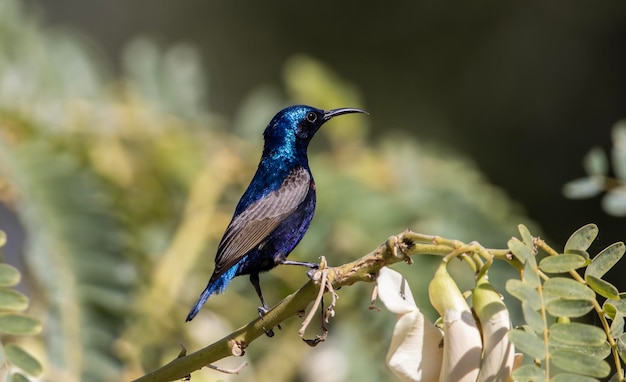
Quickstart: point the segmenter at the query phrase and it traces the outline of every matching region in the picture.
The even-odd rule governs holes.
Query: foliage
[[[0,334],[0,379],[5,380],[29,380],[18,370],[35,377],[42,373],[42,367],[38,360],[29,353],[17,340],[22,336],[27,336],[38,334],[41,330],[41,322],[34,317],[20,312],[28,308],[29,302],[27,297],[20,292],[13,289],[20,281],[22,275],[16,268],[0,262]],[[0,249],[6,242],[6,234],[0,230]]]
[[[613,127],[613,146],[611,150],[611,162],[614,176],[610,176],[610,167],[607,155],[601,147],[593,147],[583,159],[583,167],[588,176],[567,182],[563,188],[563,192],[566,197],[573,199],[584,199],[594,197],[603,193],[602,202],[602,208],[609,214],[620,217],[626,216],[626,120],[620,120]]]
[[[467,245],[455,240],[456,248],[444,257],[430,283],[430,301],[440,315],[439,334],[413,301],[404,277],[390,275],[391,271],[380,271],[378,283],[379,294],[388,309],[399,315],[387,358],[388,366],[404,381],[454,380],[459,381],[506,381],[512,378],[516,381],[597,381],[614,371],[611,381],[623,381],[626,346],[624,342],[624,293],[601,278],[618,263],[626,250],[623,242],[612,244],[592,257],[588,252],[598,233],[598,227],[590,223],[572,234],[562,252],[557,252],[544,241],[532,235],[524,225],[519,226],[520,237],[509,240],[507,250],[487,249],[476,243]],[[512,330],[507,308],[515,302],[501,298],[491,285],[487,276],[492,260],[504,260],[518,270],[521,277],[508,279],[506,290],[522,303],[524,323]],[[471,308],[447,270],[448,262],[455,257],[463,259],[476,274],[476,282],[472,290]],[[578,321],[593,310],[600,327]],[[512,345],[533,361],[521,366],[521,353],[514,357]],[[447,243],[444,239],[437,238],[432,244]],[[435,346],[440,338],[444,346]],[[476,336],[478,326],[483,335]],[[584,268],[584,277],[579,274]]]
[[[562,253],[557,252],[540,240],[529,241],[530,236],[527,230],[521,229],[523,240],[512,239],[508,244],[513,254],[524,264],[522,280],[510,280],[507,284],[507,290],[521,301],[526,325],[511,332],[510,337],[517,347],[535,359],[536,364],[523,366],[514,373],[515,380],[526,381],[536,380],[537,375],[553,375],[555,379],[570,378],[574,375],[586,376],[586,380],[594,380],[590,377],[603,378],[609,375],[611,368],[604,359],[611,356],[616,370],[615,379],[620,380],[624,378],[623,367],[620,358],[622,352],[617,345],[624,330],[623,315],[616,307],[621,305],[621,297],[616,288],[600,278],[620,260],[626,248],[622,242],[611,245],[591,259],[588,250],[599,229],[592,223],[576,231],[569,239]],[[570,320],[582,316],[594,310],[602,328]],[[534,257],[538,248],[549,255],[537,264]],[[585,267],[584,278],[576,271]],[[569,273],[569,277],[547,275]],[[599,301],[603,298],[607,299],[602,307]]]
[[[212,298],[198,318],[185,326],[183,317],[209,277],[214,250],[239,196],[252,175],[261,149],[261,133],[265,124],[283,104],[306,103],[324,108],[363,105],[358,89],[309,56],[293,57],[284,66],[284,92],[263,86],[249,96],[234,117],[211,113],[202,64],[196,51],[186,44],[163,48],[146,39],[137,39],[126,48],[120,78],[115,78],[92,46],[72,32],[45,27],[35,13],[16,0],[0,0],[0,202],[16,215],[1,224],[24,227],[26,238],[19,247],[27,267],[22,273],[33,292],[33,309],[42,314],[42,342],[45,349],[43,380],[92,381],[131,379],[175,357],[181,340],[190,350],[208,344],[256,315],[256,297],[245,279],[233,281],[226,295]],[[311,261],[324,254],[332,264],[344,263],[374,246],[390,231],[412,228],[466,240],[477,239],[490,247],[513,233],[512,226],[521,221],[532,227],[518,207],[500,190],[488,184],[475,165],[445,147],[389,131],[386,137],[370,143],[366,117],[328,123],[313,143],[310,160],[318,188],[318,211],[309,232],[292,256]],[[278,335],[245,354],[251,366],[243,370],[240,380],[330,380],[330,370],[336,380],[385,379],[389,372],[380,365],[386,350],[380,339],[390,332],[389,315],[371,313],[358,297],[364,290],[347,287],[337,310],[345,318],[333,324],[336,335],[324,346],[312,350],[287,335]],[[306,280],[305,275],[292,269],[279,269],[262,278],[269,302],[277,302]],[[427,276],[436,263],[424,259],[424,266],[406,274],[418,300],[427,300]],[[502,284],[514,272],[502,266],[491,277]],[[472,276],[460,273],[459,284],[472,282]],[[294,323],[287,321],[282,333],[294,332]],[[211,373],[200,373],[195,379],[216,378]],[[459,264],[449,264],[454,276]],[[283,364],[281,369],[261,366]]]
[[[506,249],[488,249],[475,242],[469,243],[406,231],[389,239],[368,254],[352,262],[328,269],[324,258],[318,270],[311,273],[311,280],[272,309],[262,318],[258,318],[218,341],[190,355],[182,353],[173,361],[137,380],[142,382],[178,379],[206,366],[220,370],[213,362],[231,356],[241,356],[264,331],[301,312],[314,300],[298,334],[302,337],[316,311],[325,291],[332,295],[332,301],[325,309],[322,305],[322,334],[306,342],[314,346],[328,339],[327,323],[336,313],[339,295],[335,290],[364,281],[377,283],[370,309],[376,309],[374,305],[377,294],[389,310],[398,315],[386,359],[389,367],[401,380],[418,382],[441,381],[473,382],[480,381],[597,381],[610,375],[611,367],[605,359],[611,359],[615,372],[611,381],[624,380],[623,362],[625,358],[623,297],[615,287],[601,278],[623,257],[626,246],[621,242],[609,246],[591,259],[587,251],[598,234],[597,226],[589,224],[576,231],[567,242],[563,253],[559,253],[542,240],[533,236],[525,226],[519,225],[521,239],[511,238]],[[429,301],[441,316],[436,325],[426,318],[414,300],[405,276],[386,267],[401,261],[413,263],[411,256],[433,254],[443,257],[429,285]],[[506,289],[522,303],[525,324],[512,330],[507,303],[490,283],[488,274],[495,260],[505,261],[519,271],[520,279],[510,278],[506,284]],[[467,300],[448,271],[448,263],[456,258],[463,260],[476,275],[476,282],[471,291],[471,303]],[[602,328],[571,320],[583,316],[594,309]],[[522,366],[523,354],[533,360]],[[542,252],[548,255],[537,262],[536,257]],[[585,267],[584,278],[576,272]],[[601,307],[599,298],[607,298]],[[238,373],[246,363],[232,372]],[[515,354],[515,347],[524,353]]]

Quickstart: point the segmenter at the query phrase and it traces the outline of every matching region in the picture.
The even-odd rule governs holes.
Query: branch
[[[309,304],[315,301],[320,290],[319,284],[324,271],[327,282],[335,289],[359,282],[374,282],[381,268],[401,261],[412,262],[409,256],[427,254],[445,256],[454,251],[469,247],[464,243],[435,236],[419,234],[408,230],[400,234],[391,237],[373,251],[357,260],[337,267],[321,268],[310,275],[312,279],[294,293],[286,297],[263,316],[254,320],[218,341],[191,354],[179,357],[158,369],[135,380],[137,382],[175,381],[184,378],[193,372],[229,356],[242,356],[251,342],[282,322],[305,311]],[[492,257],[508,259],[509,250],[487,250]],[[471,261],[471,256],[461,256],[463,260]]]

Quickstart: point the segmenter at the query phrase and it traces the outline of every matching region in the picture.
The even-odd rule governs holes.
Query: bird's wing
[[[287,217],[303,202],[309,190],[311,177],[308,171],[300,166],[291,171],[278,189],[270,193],[265,197],[252,204],[232,220],[225,233],[218,247],[215,263],[216,264],[212,279],[216,279],[241,259],[244,255],[257,246]]]

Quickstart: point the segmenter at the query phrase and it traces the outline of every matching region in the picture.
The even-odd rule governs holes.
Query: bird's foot
[[[321,277],[321,272],[325,271],[327,267],[327,263],[325,257],[321,255],[320,259],[320,263],[319,264],[313,263],[307,263],[310,264],[310,268],[307,272],[307,275],[310,279],[314,281],[318,281]]]
[[[316,263],[304,262],[287,260],[285,256],[282,253],[275,256],[275,264],[280,265],[291,265],[302,266],[307,267],[313,269],[317,269],[321,266],[320,265]]]
[[[258,306],[258,313],[260,318],[263,318],[269,311],[269,309],[268,308],[264,306],[260,306],[259,308]]]
[[[269,312],[269,308],[265,306],[260,306],[262,307],[258,307],[258,312],[259,316],[261,319]],[[273,329],[271,329],[267,330],[264,326],[263,329],[265,333],[268,337],[273,337],[274,333]],[[283,330],[280,324],[276,326],[279,330]]]

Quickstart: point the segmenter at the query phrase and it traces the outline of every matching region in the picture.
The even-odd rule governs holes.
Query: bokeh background
[[[366,108],[371,116],[345,116],[325,126],[311,146],[311,163],[318,186],[319,206],[311,231],[292,256],[309,262],[323,254],[337,264],[356,258],[405,228],[502,248],[521,222],[559,247],[576,228],[592,221],[600,226],[597,250],[626,237],[625,221],[602,210],[599,198],[568,200],[562,195],[563,184],[585,174],[581,160],[593,145],[611,150],[611,127],[626,115],[626,4],[620,1],[486,2],[344,2],[112,1],[0,1],[0,227],[9,237],[3,257],[24,272],[23,290],[32,298],[32,310],[44,323],[43,340],[26,342],[44,362],[44,381],[102,381],[134,378],[176,357],[180,341],[192,352],[254,318],[258,301],[245,277],[232,283],[226,295],[212,298],[196,321],[183,325],[184,317],[210,275],[214,250],[238,199],[254,171],[262,147],[261,132],[274,113],[286,104],[305,103],[324,108],[349,106]],[[383,364],[394,316],[368,311],[371,285],[343,289],[328,342],[310,350],[296,336],[298,320],[291,320],[273,339],[260,339],[246,353],[251,364],[237,378],[208,371],[193,374],[194,380],[317,381],[394,380]],[[304,273],[279,268],[261,279],[268,301],[277,301],[306,281]],[[424,290],[436,260],[424,258],[417,267],[399,267],[411,281],[415,296],[434,319]],[[466,268],[459,267],[458,279],[471,278]],[[623,290],[618,271],[608,277]],[[503,266],[499,278],[505,280],[511,271]],[[221,366],[237,366],[241,360],[229,360]]]

